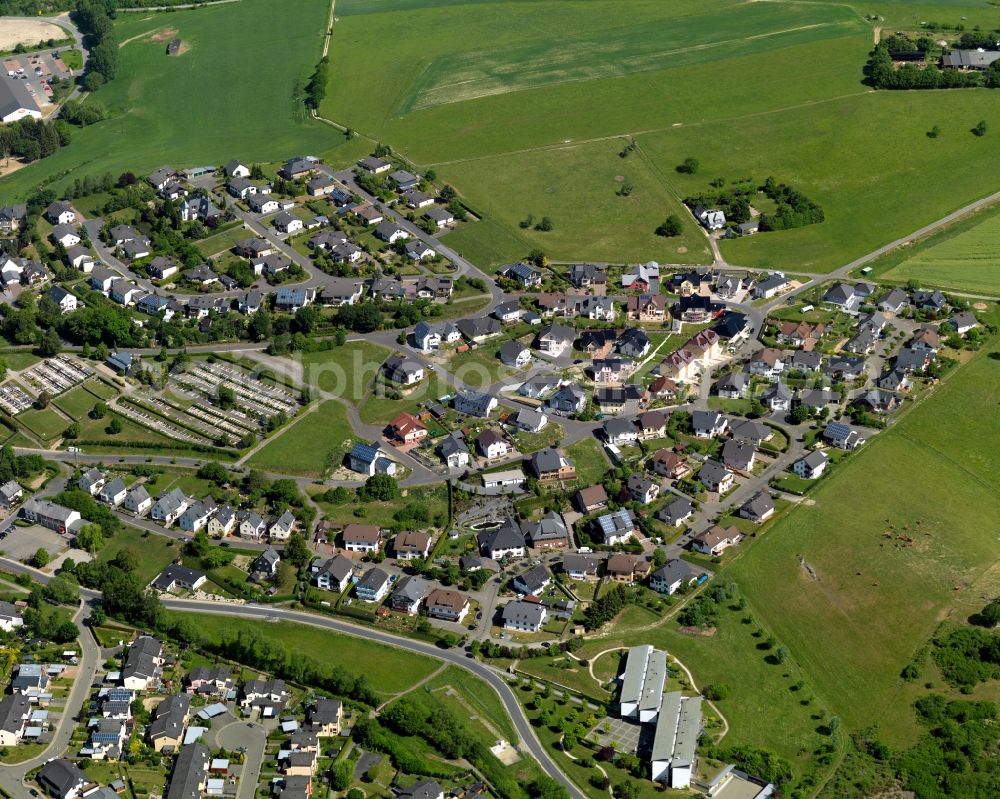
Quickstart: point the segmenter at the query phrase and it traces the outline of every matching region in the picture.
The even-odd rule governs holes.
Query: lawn
[[[69,425],[69,421],[52,407],[41,409],[30,409],[19,414],[16,418],[18,422],[45,442],[58,438]]]
[[[925,285],[966,292],[982,292],[994,295],[1000,294],[1000,261],[997,250],[997,242],[1000,238],[1000,208],[996,208],[977,220],[975,225],[954,235],[943,234],[940,240],[918,249],[896,266],[883,273],[881,277],[903,283],[913,280]]]
[[[366,341],[351,341],[331,350],[303,354],[301,358],[304,383],[357,404],[365,395],[368,386],[390,353],[386,348]]]
[[[450,665],[440,674],[426,684],[425,689],[435,695],[438,700],[463,717],[468,718],[482,717],[483,722],[501,733],[504,738],[512,743],[516,743],[518,738],[512,722],[495,691],[486,683],[478,679],[470,679],[469,672]],[[496,735],[492,740],[487,742],[488,747],[494,744]],[[449,690],[458,695],[448,695]]]
[[[176,167],[223,163],[234,156],[249,161],[274,161],[301,153],[332,157],[347,164],[368,148],[362,139],[350,143],[334,129],[309,119],[301,100],[295,100],[318,61],[330,3],[326,0],[299,0],[292,15],[284,4],[259,0],[160,14],[119,14],[115,27],[120,49],[118,78],[92,96],[110,109],[111,119],[82,129],[75,129],[72,143],[51,156],[2,180],[5,197],[24,197],[32,188],[55,176],[54,190],[80,176],[127,170],[143,175],[168,162]],[[176,58],[166,56],[164,38],[176,34],[188,49]],[[282,56],[266,69],[260,69],[260,57],[280,46]]]
[[[596,680],[591,677],[587,666],[582,665],[576,660],[563,655],[554,658],[548,657],[525,659],[518,664],[519,671],[568,688],[600,702],[607,702],[612,698]]]
[[[307,411],[275,436],[251,457],[248,465],[266,471],[310,477],[318,477],[323,474],[327,454],[336,448],[348,452],[353,434],[343,407],[337,400],[327,400],[311,411]]]
[[[484,388],[517,373],[517,369],[504,365],[499,358],[499,351],[503,342],[489,342],[472,349],[454,354],[447,368],[449,373],[456,379],[473,388]]]
[[[565,448],[565,453],[575,463],[578,481],[581,485],[588,486],[598,483],[610,467],[598,442],[588,437]]]
[[[225,635],[235,635],[242,631],[266,632],[268,638],[295,651],[307,653],[327,666],[343,668],[351,673],[365,676],[374,690],[384,695],[402,692],[432,673],[439,665],[436,660],[406,651],[302,624],[286,622],[266,626],[266,630],[262,630],[260,621],[198,614],[198,627],[202,634],[211,639],[219,640]]]
[[[176,446],[182,443],[168,437],[125,417],[111,411],[102,419],[91,419],[85,415],[79,419],[80,431],[79,440],[86,441],[100,442],[102,443],[87,445],[92,448],[96,446],[114,449],[117,442],[148,442]],[[117,418],[122,426],[122,430],[118,434],[112,435],[105,432],[112,418]],[[99,400],[94,397],[91,407]]]
[[[229,250],[240,240],[248,237],[248,231],[241,224],[198,241],[194,245],[203,256],[210,257]]]
[[[102,562],[111,560],[122,549],[129,549],[139,557],[139,565],[135,573],[144,584],[150,582],[156,576],[180,554],[182,545],[174,539],[125,526],[98,554],[98,560]]]
[[[378,396],[373,392],[365,398],[359,409],[360,420],[367,424],[387,424],[403,410],[416,414],[419,403],[438,399],[445,395],[451,395],[455,390],[443,380],[437,372],[432,371],[429,376],[413,387],[402,393],[402,399],[395,399],[380,391]]]
[[[40,362],[41,358],[29,351],[20,350],[0,353],[0,358],[6,365],[8,369],[15,371],[22,371]]]
[[[448,504],[448,493],[446,485],[441,484],[432,486],[404,489],[406,496],[389,502],[368,502],[363,505],[364,514],[361,518],[355,514],[359,504],[355,499],[344,506],[316,500],[316,503],[322,511],[324,519],[340,524],[348,524],[354,522],[388,526],[394,523],[393,515],[407,504],[419,505],[426,509],[432,525],[436,518],[441,517],[447,524]],[[313,497],[326,491],[327,487],[316,487]]]
[[[997,591],[998,581],[991,568],[995,560],[995,532],[982,520],[1000,517],[1000,499],[994,489],[1000,479],[1000,429],[995,425],[976,425],[976,435],[968,435],[971,420],[993,418],[1000,389],[1000,362],[988,356],[1000,350],[1000,341],[993,339],[991,353],[981,352],[893,427],[879,435],[810,492],[814,503],[797,506],[728,568],[727,577],[738,581],[763,619],[799,660],[818,692],[848,725],[857,728],[877,720],[884,736],[893,744],[907,743],[914,732],[913,715],[906,701],[900,701],[900,672],[943,619],[952,614],[961,617]]]
[[[84,386],[78,386],[54,399],[55,405],[74,420],[78,420],[87,415],[100,400]]]

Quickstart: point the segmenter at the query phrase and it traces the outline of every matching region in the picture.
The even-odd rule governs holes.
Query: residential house
[[[354,565],[352,560],[343,555],[337,555],[321,563],[317,562],[311,569],[315,583],[320,589],[342,593],[350,582],[354,569]]]
[[[746,373],[742,372],[729,372],[717,381],[716,388],[719,397],[727,399],[738,399],[746,397],[749,387],[749,379]]]
[[[826,333],[826,326],[821,323],[814,324],[803,322],[786,321],[777,323],[777,342],[783,344],[799,348],[812,349]]]
[[[371,174],[380,174],[389,171],[392,167],[392,163],[383,158],[370,155],[359,160],[357,164],[360,169]]]
[[[625,330],[619,338],[616,344],[616,348],[618,353],[623,356],[635,359],[643,358],[649,350],[650,346],[649,338],[643,330],[639,328],[631,328]]]
[[[576,287],[581,288],[602,287],[606,285],[607,281],[607,276],[605,268],[591,264],[573,264],[569,267],[568,274],[569,281]]]
[[[432,541],[431,536],[425,533],[417,531],[406,531],[398,533],[393,540],[392,549],[394,557],[398,560],[410,560],[426,558],[429,554]]]
[[[779,379],[764,391],[760,397],[761,401],[765,403],[772,412],[782,412],[790,410],[793,397],[793,393],[789,387]]]
[[[162,643],[155,638],[145,635],[140,635],[128,648],[124,665],[120,674],[121,687],[135,691],[145,691],[152,685],[158,683],[165,660]]]
[[[342,535],[344,549],[353,552],[377,552],[381,547],[382,540],[380,528],[376,525],[359,524],[351,523],[344,528]]]
[[[412,445],[427,439],[428,429],[419,419],[404,411],[397,415],[386,428],[387,437],[404,445]]]
[[[343,705],[340,700],[328,698],[317,698],[306,710],[306,722],[310,730],[320,737],[335,737],[341,734],[343,719]]]
[[[602,559],[596,556],[577,553],[569,553],[564,556],[563,563],[563,571],[571,580],[585,580],[594,579],[598,576],[598,572]]]
[[[262,541],[267,531],[267,524],[265,519],[255,512],[249,512],[239,522],[240,537],[246,540],[257,541]]]
[[[852,284],[840,282],[831,287],[824,295],[823,302],[847,313],[856,314],[862,305],[873,292],[874,287],[865,283]]]
[[[0,746],[7,747],[15,747],[22,741],[29,723],[33,709],[32,701],[26,696],[15,694],[0,697]]]
[[[692,412],[692,429],[695,437],[707,439],[717,437],[723,435],[728,429],[728,421],[720,412],[711,410],[708,411],[696,410]]]
[[[559,357],[567,348],[572,346],[575,336],[575,332],[573,328],[558,324],[552,323],[541,328],[536,337],[535,347],[542,352],[554,357]]]
[[[678,393],[678,386],[675,381],[666,376],[656,377],[647,388],[648,399],[652,401],[669,401],[675,399]]]
[[[501,326],[499,321],[491,317],[481,317],[475,318],[459,320],[456,325],[461,335],[471,342],[480,343],[501,333]]]
[[[650,578],[650,588],[662,594],[672,595],[684,585],[689,585],[696,581],[698,575],[692,567],[684,561],[679,559],[668,559],[666,563],[652,574]]]
[[[102,502],[116,507],[122,503],[127,495],[127,489],[122,477],[116,477],[104,484],[98,493],[98,499]]]
[[[625,289],[636,290],[644,293],[659,294],[660,268],[654,261],[649,263],[630,266],[623,273],[621,279],[621,287]]]
[[[52,286],[46,294],[58,307],[61,313],[65,314],[76,310],[78,306],[78,302],[76,296],[61,286]]]
[[[735,476],[723,463],[710,459],[703,464],[697,475],[707,491],[717,492],[721,495],[730,490],[735,484]]]
[[[419,362],[404,355],[393,354],[384,362],[383,371],[386,377],[393,382],[408,386],[417,383],[425,377],[424,365]]]
[[[207,530],[209,536],[216,538],[221,538],[230,534],[236,526],[237,515],[233,508],[228,505],[218,509],[209,520]]]
[[[522,595],[540,597],[544,591],[552,582],[552,576],[547,567],[540,563],[515,577],[512,582],[513,589]]]
[[[775,507],[773,499],[769,493],[765,491],[760,491],[749,499],[739,508],[739,515],[756,523],[762,523],[771,517],[775,511]]]
[[[639,472],[634,472],[629,477],[626,484],[630,499],[643,504],[649,504],[658,498],[660,491],[660,485]]]
[[[501,613],[501,621],[504,629],[522,632],[539,632],[544,624],[548,614],[548,610],[543,604],[521,600],[512,600],[505,605]]]
[[[210,496],[202,500],[197,500],[189,504],[178,519],[178,524],[181,529],[190,533],[197,533],[206,526],[210,517],[217,507],[214,501]]]
[[[613,298],[602,296],[588,296],[577,301],[576,315],[582,318],[597,321],[612,321],[616,318],[617,310]]]
[[[514,425],[519,429],[526,432],[537,433],[544,429],[548,422],[548,417],[543,413],[530,409],[521,409],[515,413],[512,420]]]
[[[77,216],[70,203],[66,201],[54,201],[44,210],[43,214],[46,220],[54,226],[59,225],[68,225],[73,224],[77,221]]]
[[[597,509],[606,508],[608,501],[608,497],[602,484],[598,483],[594,485],[579,489],[574,496],[574,502],[580,512],[585,514]]]
[[[793,472],[804,479],[811,480],[817,479],[822,476],[829,462],[828,456],[820,450],[809,452],[809,453],[795,462],[792,467]]]
[[[56,799],[77,799],[82,796],[85,788],[92,783],[74,762],[63,758],[55,758],[48,761],[43,765],[36,778],[45,792]],[[168,799],[175,798],[168,795]]]
[[[460,625],[472,606],[468,597],[458,592],[445,589],[435,589],[425,598],[425,605],[428,616]]]
[[[776,381],[784,369],[784,362],[787,356],[783,351],[775,348],[762,348],[753,355],[746,366],[751,374],[766,378],[772,382]]]
[[[280,541],[287,541],[290,537],[296,526],[296,520],[290,510],[286,509],[277,519],[272,522],[268,530],[268,534],[271,540]]]
[[[605,571],[608,578],[617,582],[632,584],[639,583],[648,576],[651,568],[650,563],[643,557],[626,553],[614,553],[606,560]]]
[[[153,500],[144,484],[137,484],[127,491],[123,504],[124,509],[137,515],[141,515],[153,505]]]
[[[550,447],[531,454],[529,465],[532,472],[539,480],[558,480],[567,481],[576,479],[576,472],[574,463],[555,448]]]
[[[706,555],[717,557],[728,548],[739,543],[745,537],[735,526],[725,527],[717,524],[692,539],[690,546],[693,550]]]
[[[697,206],[694,211],[695,218],[708,230],[719,230],[725,227],[726,220],[724,212],[718,209],[709,209],[701,206]]]
[[[348,465],[351,470],[369,476],[377,474],[383,474],[394,475],[397,470],[397,465],[382,448],[380,442],[374,441],[368,444],[362,443],[356,443],[348,455]]]
[[[14,480],[10,480],[0,486],[0,507],[10,510],[23,496],[23,488]]]
[[[646,440],[661,438],[666,435],[666,416],[662,413],[656,410],[643,412],[639,415],[637,420],[639,432],[639,439]]]
[[[389,574],[377,567],[366,572],[355,585],[355,592],[359,600],[366,602],[382,602],[392,585]]]
[[[472,390],[459,390],[454,399],[455,410],[465,415],[486,418],[496,409],[498,402],[496,398],[491,395]]]
[[[482,431],[476,439],[476,444],[478,452],[488,459],[503,457],[514,452],[514,448],[512,444],[505,439],[499,431],[489,428]]]
[[[843,450],[853,450],[865,443],[865,439],[861,432],[845,424],[838,422],[830,422],[824,430],[823,436],[826,441],[833,446]]]
[[[176,590],[197,591],[207,580],[207,575],[202,571],[177,564],[168,564],[151,583],[152,587],[158,591],[168,593]]]
[[[156,752],[179,750],[183,742],[183,732],[190,716],[191,697],[187,692],[166,697],[153,709],[152,720],[147,729],[147,737]]]
[[[608,442],[615,445],[628,444],[635,442],[639,439],[639,430],[633,420],[617,417],[604,420],[602,427],[604,436]]]
[[[877,306],[881,311],[898,315],[904,311],[909,306],[910,300],[909,295],[904,290],[897,288],[893,288],[880,298],[877,303]]]
[[[587,404],[587,396],[581,387],[575,384],[568,384],[561,387],[546,403],[550,410],[566,415],[570,415],[582,412]]]
[[[570,540],[569,531],[561,514],[554,511],[549,511],[538,520],[524,522],[521,526],[521,530],[528,544],[535,549],[548,549],[568,546]]]
[[[291,697],[283,679],[254,679],[246,682],[240,691],[239,703],[245,715],[250,715],[255,710],[259,710],[262,717],[272,717],[278,712],[283,709]]]
[[[957,334],[964,335],[981,324],[975,314],[970,312],[961,312],[953,315],[949,321]]]
[[[632,361],[624,359],[612,358],[614,359],[597,359],[592,362],[591,370],[594,382],[600,384],[623,383],[633,371],[634,365]]]
[[[636,529],[635,521],[630,511],[624,508],[598,517],[594,523],[595,529],[601,537],[604,544],[608,546],[627,541],[635,535]]]
[[[692,502],[686,497],[678,496],[662,507],[657,514],[657,518],[674,527],[680,526],[690,519],[694,512],[694,507]]]
[[[197,666],[188,673],[184,679],[186,693],[193,694],[215,696],[224,696],[233,688],[234,680],[232,671],[226,666],[217,665],[212,667],[204,666]]]
[[[731,439],[725,442],[722,451],[722,461],[727,468],[746,473],[752,470],[755,462],[756,452],[754,445],[734,439]]]
[[[78,511],[64,507],[47,500],[31,497],[20,507],[20,515],[28,521],[33,523],[37,523],[49,529],[65,534],[81,522],[81,515]]]
[[[105,483],[105,475],[99,470],[92,467],[82,474],[77,481],[77,488],[93,496],[98,494]]]
[[[540,271],[529,265],[521,262],[509,265],[500,271],[499,274],[504,277],[519,284],[523,288],[531,288],[541,285],[542,279],[542,275]]]
[[[513,558],[524,557],[525,553],[526,543],[524,536],[516,522],[508,516],[501,525],[495,529],[480,531],[477,536],[478,543],[481,554],[494,560],[499,561],[508,557]]]
[[[769,275],[764,280],[756,282],[751,292],[753,299],[768,299],[787,289],[790,283],[782,273],[774,273]]]
[[[464,467],[468,465],[470,458],[470,453],[463,439],[457,433],[452,433],[443,439],[438,446],[438,452],[449,468],[455,469]]]
[[[679,454],[665,448],[659,450],[652,455],[647,462],[647,468],[651,469],[657,474],[672,479],[680,479],[690,474],[691,470],[686,461]]]

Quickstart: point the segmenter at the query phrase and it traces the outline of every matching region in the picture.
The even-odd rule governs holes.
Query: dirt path
[[[336,0],[332,0],[331,3],[326,29],[324,33],[324,42],[322,50],[322,56],[323,58],[327,57],[332,37],[332,30],[335,19],[335,12]]]
[[[403,696],[412,692],[418,689],[436,677],[450,666],[445,662],[430,674],[407,689],[394,695],[389,699],[384,702],[375,709],[376,715],[380,712],[389,704]]]

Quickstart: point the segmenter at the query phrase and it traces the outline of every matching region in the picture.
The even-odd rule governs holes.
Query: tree
[[[312,553],[308,546],[305,536],[297,532],[291,536],[285,548],[284,553],[285,559],[300,569],[306,566],[312,558]]]
[[[88,524],[83,527],[76,536],[76,546],[84,550],[93,555],[100,551],[104,547],[105,541],[102,528],[97,524]]]
[[[106,428],[106,432],[112,435],[115,435],[121,432],[123,428],[121,420],[116,416],[111,419],[109,424]]]
[[[236,405],[236,396],[235,392],[231,387],[220,384],[217,389],[217,402],[220,408],[224,410],[233,409]]]
[[[805,405],[799,404],[793,407],[790,413],[790,419],[792,423],[797,425],[805,422],[809,418],[810,414],[809,410]]]
[[[38,395],[36,402],[37,408],[43,409],[47,408],[51,400],[51,396],[49,392],[43,389]]]
[[[776,663],[781,664],[785,663],[790,656],[790,651],[786,646],[782,645],[776,649],[773,656]]]
[[[551,218],[547,216],[545,216],[536,224],[535,229],[544,232],[548,232],[554,229],[554,224]]]
[[[330,787],[341,792],[349,787],[352,779],[354,767],[354,761],[348,759],[344,759],[334,764],[334,766],[330,771]]]
[[[50,560],[50,554],[44,547],[40,547],[31,557],[28,563],[36,568],[41,568],[47,565]]]
[[[981,120],[970,130],[974,135],[978,137],[983,137],[988,130],[988,126],[986,120]]]
[[[53,328],[49,328],[42,336],[39,345],[39,353],[44,357],[52,357],[60,352],[62,343],[57,332]]]
[[[358,490],[358,497],[364,501],[390,501],[398,498],[400,493],[397,481],[392,476],[384,474],[376,474],[367,479],[364,486]]]
[[[664,237],[677,237],[682,231],[682,224],[680,218],[675,214],[671,214],[655,230],[655,234]]]
[[[697,158],[690,157],[686,157],[683,162],[676,167],[676,171],[683,174],[696,174],[700,167],[700,163]]]
[[[90,418],[96,420],[104,418],[108,411],[108,406],[103,402],[97,402],[88,414]]]
[[[940,126],[934,125],[926,134],[928,138],[935,139],[939,137],[941,133]]]
[[[657,569],[666,564],[668,558],[664,549],[657,547],[653,552],[651,558],[651,562],[654,569]]]

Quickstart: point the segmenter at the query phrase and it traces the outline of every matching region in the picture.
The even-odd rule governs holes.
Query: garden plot
[[[0,408],[12,415],[15,415],[31,407],[33,403],[32,398],[22,389],[14,383],[9,382],[0,386]]]
[[[22,373],[22,377],[31,385],[41,391],[45,391],[52,395],[58,395],[81,383],[93,374],[92,370],[74,359],[63,355],[47,359]]]
[[[237,411],[221,412],[204,404],[196,403],[184,408],[166,399],[144,392],[134,396],[129,403],[144,411],[150,411],[179,427],[203,436],[208,441],[216,441],[220,432],[242,439],[246,434],[256,435],[259,428],[258,422]]]

